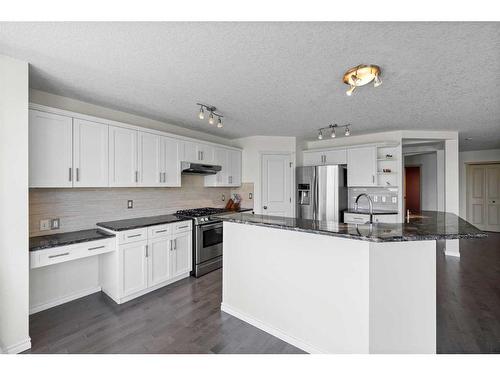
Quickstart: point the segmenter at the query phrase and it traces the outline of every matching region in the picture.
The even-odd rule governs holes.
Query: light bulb
[[[203,120],[205,116],[204,117],[204,112],[203,107],[200,107],[200,111],[198,116],[200,120]]]
[[[219,116],[217,126],[219,128],[223,128],[223,126],[221,118]]]
[[[351,87],[346,91],[346,95],[349,96],[351,96],[354,91],[356,87],[356,86],[351,85]]]
[[[333,129],[331,134],[331,138],[335,138],[336,136],[335,129]]]
[[[378,74],[376,76],[375,74],[374,83],[374,87],[377,87],[381,85],[382,84],[382,80],[380,78]]]
[[[324,139],[323,138],[322,132],[320,131],[319,130],[318,139],[320,140]]]
[[[349,127],[346,127],[344,135],[346,136],[350,136],[350,131]]]
[[[208,122],[209,122],[210,125],[213,125],[215,122],[213,114],[213,112],[211,112],[209,118]]]

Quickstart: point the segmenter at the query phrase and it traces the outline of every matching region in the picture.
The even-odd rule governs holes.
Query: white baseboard
[[[20,353],[31,348],[31,340],[29,336],[27,339],[23,340],[23,341],[13,345],[11,345],[3,349],[2,352],[6,354],[15,354]]]
[[[30,315],[50,308],[57,306],[76,299],[95,293],[101,291],[101,287],[100,286],[94,287],[77,292],[58,299],[54,300],[41,304],[30,307]]]
[[[263,322],[227,305],[228,304],[221,303],[221,310],[231,315],[256,327],[286,342],[296,347],[309,353],[316,354],[325,354],[325,352],[318,349],[310,345],[295,337],[293,337]]]

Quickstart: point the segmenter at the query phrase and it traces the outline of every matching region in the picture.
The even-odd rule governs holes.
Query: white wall
[[[30,348],[28,312],[29,306],[29,270],[28,247],[28,63],[0,55],[0,75],[1,79],[0,100],[0,253],[0,352],[19,352]]]
[[[234,146],[242,148],[242,182],[247,183],[254,183],[254,208],[256,213],[261,213],[261,157],[262,153],[284,152],[292,154],[292,161],[295,167],[296,137],[285,137],[254,136],[236,139],[232,142]],[[292,189],[293,195],[296,189]],[[295,201],[293,197],[292,202]]]
[[[460,173],[460,216],[465,219],[467,218],[466,189],[467,184],[466,177],[466,165],[469,163],[477,163],[500,162],[500,149],[493,149],[491,150],[467,151],[459,153]]]
[[[38,90],[30,89],[29,94],[30,102],[56,108],[102,118],[126,123],[147,128],[202,140],[214,142],[227,145],[232,145],[232,141],[229,139],[189,129],[179,126],[162,122],[120,111],[115,110],[73,99],[44,92]],[[198,108],[193,105],[193,120],[197,119]]]
[[[438,190],[437,183],[438,179],[437,166],[437,156],[435,152],[434,153],[430,153],[408,156],[405,157],[405,165],[417,166],[421,166],[421,210],[437,210],[438,206]]]

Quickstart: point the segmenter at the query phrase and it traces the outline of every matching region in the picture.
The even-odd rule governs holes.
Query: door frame
[[[403,167],[404,173],[403,172],[404,178],[404,188],[403,193],[404,203],[403,203],[405,212],[407,210],[407,206],[406,201],[407,203],[406,194],[406,190],[407,186],[406,181],[406,168],[409,167],[418,167],[419,169],[419,192],[420,198],[419,196],[420,204],[420,210],[422,210],[422,164],[410,164],[406,165],[406,163]]]
[[[296,156],[295,152],[283,151],[259,151],[259,178],[260,180],[257,188],[258,190],[258,210],[255,209],[257,205],[255,203],[254,206],[255,213],[262,213],[263,181],[263,159],[264,155],[288,155],[291,164],[290,187],[291,202],[290,203],[290,211],[293,217],[295,217],[295,188],[294,190],[295,184]],[[257,203],[257,201],[253,202]]]
[[[471,213],[469,212],[469,208],[470,198],[469,198],[471,171],[471,166],[475,166],[500,165],[500,161],[471,161],[469,162],[464,162],[465,166],[465,196],[466,200],[465,211],[465,217],[469,222],[469,216]]]

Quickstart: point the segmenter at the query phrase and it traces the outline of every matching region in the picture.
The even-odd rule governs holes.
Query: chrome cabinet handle
[[[49,258],[55,258],[63,256],[65,256],[69,255],[69,252],[65,252],[67,253],[63,253],[54,255],[50,255]]]
[[[76,171],[76,181],[79,181],[79,169],[77,166]]]
[[[93,248],[88,248],[89,251],[95,250],[103,248],[105,248],[105,245],[101,245],[103,246],[91,247]]]
[[[188,228],[190,226],[188,225],[183,225],[185,226],[178,227],[178,229]]]
[[[149,255],[148,252],[148,245],[145,245],[146,257],[147,259]]]
[[[143,234],[134,234],[136,235],[130,235],[126,237],[128,238],[132,238],[141,236]]]
[[[372,175],[372,183],[375,183],[375,177],[376,176]]]
[[[69,181],[72,181],[72,169],[73,168],[69,167]]]
[[[177,247],[177,239],[172,240],[174,241],[174,248],[176,251]]]
[[[135,181],[137,184],[138,180],[138,171],[135,171]]]
[[[267,206],[263,206],[263,207],[266,211],[268,207]]]
[[[173,245],[173,240],[170,240],[170,251],[173,251],[174,250]]]
[[[169,229],[165,229],[163,230],[158,230],[154,232],[156,233],[162,233],[167,231]]]

